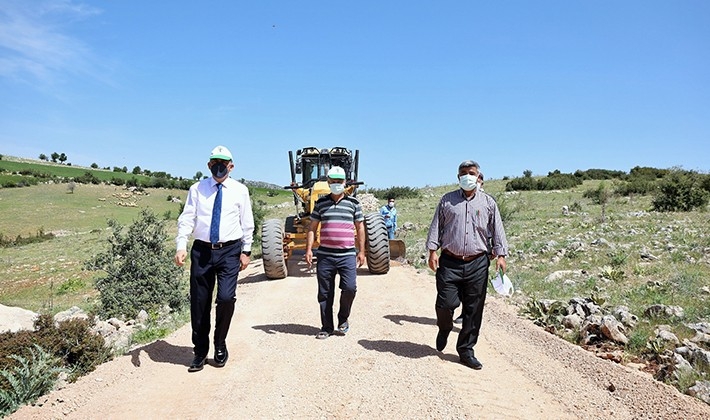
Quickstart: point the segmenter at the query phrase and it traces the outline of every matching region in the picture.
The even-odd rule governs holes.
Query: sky
[[[189,178],[207,170],[210,151],[219,144],[228,147],[234,156],[233,177],[284,185],[290,182],[288,152],[307,147],[327,148],[340,146],[360,151],[359,178],[370,188],[441,186],[455,183],[460,161],[477,160],[487,180],[521,176],[526,169],[539,176],[558,169],[565,173],[594,168],[627,171],[636,166],[709,171],[710,153],[710,1],[656,0],[417,1],[321,0],[198,1],[0,0],[0,154],[28,158],[65,152],[71,165],[140,168]]]

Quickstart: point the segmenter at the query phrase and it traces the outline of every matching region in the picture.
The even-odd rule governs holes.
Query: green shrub
[[[629,174],[629,178],[639,178],[656,179],[660,179],[664,177],[669,173],[669,169],[662,169],[650,167],[642,167],[636,166],[630,170]]]
[[[51,233],[45,233],[41,227],[35,236],[31,236],[23,237],[19,235],[13,240],[4,236],[1,232],[0,235],[0,248],[4,248],[18,246],[46,241],[53,239],[55,235]]]
[[[81,176],[73,178],[75,182],[77,182],[85,184],[99,184],[102,182],[91,172],[87,171]]]
[[[13,354],[7,357],[18,362],[15,366],[9,369],[0,371],[0,375],[8,384],[7,388],[0,389],[0,416],[4,416],[14,411],[23,404],[32,403],[53,388],[59,374],[68,370],[61,366],[61,361],[51,353],[43,350],[41,346],[35,344],[29,349],[30,357]]]
[[[610,257],[610,263],[611,267],[618,268],[624,265],[628,258],[628,253],[624,251],[612,251],[606,254]]]
[[[657,186],[657,182],[655,179],[637,178],[633,178],[619,185],[615,188],[614,193],[620,196],[630,196],[635,194],[640,195],[646,195],[650,194],[655,190]]]
[[[703,176],[695,171],[674,170],[661,180],[657,191],[652,202],[653,209],[660,212],[671,211],[691,211],[697,208],[704,209],[708,202],[710,194],[702,186]]]
[[[584,171],[579,170],[575,171],[574,175],[579,178],[583,180],[595,180],[618,179],[622,178],[627,174],[623,171],[616,170],[596,169],[589,169]]]
[[[506,184],[506,191],[523,191],[538,190],[542,191],[549,190],[557,190],[570,189],[583,183],[582,177],[571,174],[565,174],[557,170],[550,172],[546,177],[535,179],[531,176],[533,172],[526,170],[522,178],[515,178]]]
[[[386,189],[368,189],[367,192],[374,195],[377,199],[386,200],[390,198],[400,199],[413,198],[420,198],[420,193],[418,189],[412,187],[396,186],[391,187]]]
[[[606,204],[612,194],[610,190],[603,181],[595,189],[591,189],[587,190],[583,193],[583,197],[591,200],[595,204]]]
[[[535,190],[537,185],[533,177],[527,176],[521,177],[523,178],[518,177],[513,179],[506,183],[506,191],[530,191]]]
[[[710,192],[710,174],[704,174],[703,176],[702,174],[700,185],[703,190]]]
[[[541,191],[550,190],[558,190],[569,189],[582,184],[583,180],[571,174],[562,174],[558,172],[549,174],[547,177],[538,179],[536,189]]]
[[[91,330],[95,323],[93,318],[88,319],[74,318],[56,324],[50,315],[41,315],[35,323],[35,334],[40,345],[61,359],[65,367],[69,368],[71,372],[69,379],[73,381],[79,377],[93,371],[97,366],[110,358],[110,353],[105,347],[105,342],[102,336],[95,333]]]
[[[179,310],[187,303],[187,296],[182,278],[183,270],[173,263],[174,250],[166,245],[168,238],[164,227],[165,221],[161,220],[149,209],[144,209],[136,220],[124,232],[124,227],[114,220],[108,222],[111,232],[108,241],[108,248],[94,256],[85,263],[85,267],[90,270],[103,270],[107,276],[96,279],[96,286],[100,294],[101,305],[98,312],[105,317],[134,318],[141,309],[148,311],[158,310],[167,304],[172,310]]]
[[[581,204],[577,201],[575,201],[569,206],[569,210],[573,212],[582,212],[583,209],[582,208]]]
[[[75,278],[73,279],[69,279],[65,281],[58,287],[56,292],[57,296],[66,295],[64,294],[75,292],[81,290],[85,287],[85,282],[80,279]]]
[[[629,341],[626,345],[626,349],[631,353],[637,355],[641,355],[647,351],[647,346],[649,339],[652,334],[653,330],[653,326],[649,324],[638,324],[630,333],[628,337]]]
[[[74,380],[79,377],[94,370],[97,366],[112,357],[104,345],[104,338],[90,330],[94,324],[93,319],[71,319],[57,324],[49,314],[42,314],[35,320],[33,331],[23,330],[16,332],[6,332],[0,334],[0,355],[15,355],[27,358],[32,358],[31,350],[36,344],[59,359],[70,374],[69,379]],[[16,369],[20,366],[17,360],[5,357],[0,357],[0,370],[5,371]],[[9,390],[9,382],[5,379],[0,377],[0,389]]]
[[[266,216],[268,212],[266,205],[259,204],[255,205],[252,198],[252,210],[254,221],[255,228],[254,229],[254,238],[253,247],[260,247],[262,238],[261,237],[261,227]]]

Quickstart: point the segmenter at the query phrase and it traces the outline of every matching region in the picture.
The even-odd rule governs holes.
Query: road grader
[[[326,173],[331,166],[341,166],[346,174],[346,195],[357,196],[357,187],[364,183],[358,180],[359,150],[352,151],[343,147],[322,148],[306,147],[296,151],[294,159],[294,151],[289,151],[291,183],[283,188],[292,190],[297,213],[286,217],[285,222],[280,219],[266,219],[262,226],[262,251],[265,274],[268,279],[282,279],[288,275],[288,262],[293,256],[295,251],[305,251],[307,244],[307,233],[311,223],[310,214],[319,198],[330,193]],[[402,240],[389,240],[383,217],[377,212],[365,214],[365,242],[367,267],[371,274],[386,274],[390,267],[390,259],[406,255],[405,246]],[[313,248],[317,248],[319,244],[319,232],[316,232]]]

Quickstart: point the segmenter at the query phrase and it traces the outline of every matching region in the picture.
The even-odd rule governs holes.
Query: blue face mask
[[[473,175],[466,174],[459,176],[459,184],[462,189],[466,191],[472,191],[478,188],[478,175]]]
[[[224,177],[228,174],[228,169],[226,164],[219,162],[221,163],[216,163],[211,166],[210,170],[214,177],[220,179]]]

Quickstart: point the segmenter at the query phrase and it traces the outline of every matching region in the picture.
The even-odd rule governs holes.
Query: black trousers
[[[337,273],[340,277],[339,288],[341,289],[338,315],[338,326],[348,320],[356,293],[357,286],[356,283],[356,255],[340,256],[331,256],[319,254],[316,269],[318,284],[318,293],[317,297],[320,309],[321,325],[321,330],[330,333],[334,332],[333,313],[333,309],[335,294],[335,279]]]
[[[453,316],[454,310],[461,302],[462,308],[463,320],[456,347],[460,356],[473,355],[473,348],[478,341],[487,289],[489,266],[488,256],[484,254],[468,263],[451,257],[445,254],[441,255],[436,273],[437,296],[435,306],[437,318],[437,325],[441,331],[451,331],[453,327]]]
[[[195,355],[206,356],[209,351],[210,318],[214,288],[217,284],[215,326],[213,341],[215,348],[224,347],[234,311],[236,296],[237,280],[240,268],[241,241],[232,244],[219,249],[213,249],[207,244],[195,240],[191,252],[190,285],[190,294],[192,337]]]

